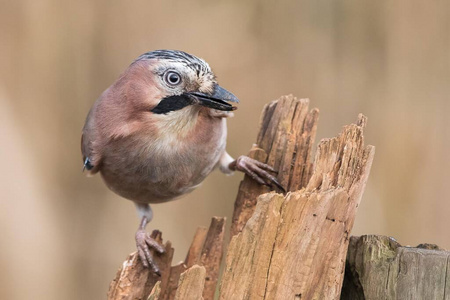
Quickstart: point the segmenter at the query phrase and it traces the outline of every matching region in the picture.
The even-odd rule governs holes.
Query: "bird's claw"
[[[246,156],[240,156],[236,161],[236,169],[246,174],[259,183],[263,185],[271,186],[275,186],[280,189],[283,193],[287,193],[284,188],[278,181],[275,176],[274,176],[268,172],[278,173],[273,167]]]
[[[146,268],[151,267],[152,269],[157,275],[161,276],[160,271],[158,266],[155,262],[153,258],[152,252],[150,250],[151,247],[161,254],[165,252],[165,248],[161,245],[154,239],[150,235],[147,231],[139,229],[136,233],[136,243],[138,254],[140,258],[142,263]]]

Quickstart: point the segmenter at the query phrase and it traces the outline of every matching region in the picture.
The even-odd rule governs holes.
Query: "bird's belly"
[[[199,157],[194,153],[174,155],[156,161],[152,160],[147,167],[148,173],[142,178],[142,182],[148,194],[141,197],[140,201],[152,203],[163,202],[172,200],[193,190],[207,177],[217,164],[220,158],[221,153],[223,149],[214,149],[213,153]]]
[[[110,189],[123,197],[137,202],[152,203],[157,203],[169,201],[190,192],[197,187],[214,168],[225,150],[226,136],[226,131],[217,130],[211,132],[211,136],[203,142],[184,143],[180,145],[165,143],[142,144],[139,148],[134,145],[135,152],[123,155],[123,161],[119,164],[111,165],[106,158],[101,171],[102,176]],[[130,149],[133,147],[125,147],[121,144],[121,149]],[[114,162],[119,161],[116,155]]]

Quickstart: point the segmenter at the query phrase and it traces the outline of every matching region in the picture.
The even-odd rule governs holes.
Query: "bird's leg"
[[[280,189],[283,193],[287,193],[284,188],[278,181],[275,176],[274,176],[268,172],[276,173],[278,172],[268,165],[246,156],[241,156],[237,159],[229,162],[228,167],[229,170],[233,171],[237,170],[243,172],[262,185],[275,186]],[[226,152],[226,156],[228,156],[228,159],[231,158]],[[227,157],[222,159],[226,162]]]
[[[155,262],[154,262],[152,253],[150,252],[150,248],[154,249],[160,253],[164,253],[165,251],[164,247],[159,244],[155,239],[153,239],[149,233],[145,231],[146,225],[151,221],[152,217],[152,212],[150,207],[148,204],[136,203],[135,202],[139,215],[141,215],[141,222],[135,236],[136,240],[136,244],[138,253],[144,267],[151,267],[156,274],[161,275],[159,268]]]

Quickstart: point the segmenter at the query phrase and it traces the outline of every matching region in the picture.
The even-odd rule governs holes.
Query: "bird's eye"
[[[173,71],[168,71],[170,72],[165,73],[164,78],[165,82],[170,85],[173,86],[177,85],[181,82],[181,78],[180,74],[177,73]]]

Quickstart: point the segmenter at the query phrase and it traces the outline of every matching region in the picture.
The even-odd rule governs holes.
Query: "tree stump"
[[[318,146],[313,165],[308,160],[311,155],[311,144],[317,118],[317,110],[308,111],[308,101],[288,96],[271,103],[265,108],[257,144],[253,148],[251,154],[262,161],[273,165],[280,170],[278,178],[290,192],[286,195],[270,193],[259,196],[258,200],[253,198],[264,188],[256,186],[247,178],[242,182],[235,206],[232,231],[237,233],[230,242],[226,259],[226,264],[220,290],[220,299],[338,299],[341,291],[349,236],[370,170],[375,147],[364,145],[363,131],[367,119],[360,115],[356,124],[346,126],[338,137],[322,140]]]

